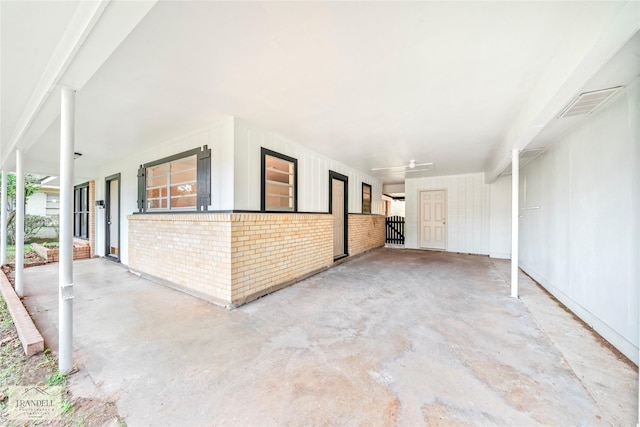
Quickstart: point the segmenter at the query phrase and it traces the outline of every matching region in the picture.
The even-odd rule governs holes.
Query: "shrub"
[[[44,227],[53,226],[53,221],[52,217],[33,215],[25,215],[24,224],[25,233],[24,234],[24,240],[28,241],[32,238]],[[15,221],[12,221],[8,226],[8,243],[11,245],[15,245],[16,240],[15,225]]]

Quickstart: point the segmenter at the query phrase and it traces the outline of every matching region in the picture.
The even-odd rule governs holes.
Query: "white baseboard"
[[[568,296],[550,283],[533,269],[520,262],[519,267],[541,285],[562,303],[606,340],[638,366],[639,360],[639,348],[630,342],[624,337],[586,309],[574,301]]]
[[[489,254],[490,258],[503,259],[510,259],[512,254],[508,253],[494,252],[490,252]]]

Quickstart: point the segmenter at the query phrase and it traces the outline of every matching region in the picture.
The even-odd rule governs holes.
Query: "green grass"
[[[7,245],[7,257],[10,257],[15,258],[15,253],[16,249],[14,245]],[[25,253],[31,251],[31,244],[29,243],[25,243],[24,247],[24,251]]]
[[[11,328],[13,324],[12,318],[8,310],[8,308],[4,299],[0,298],[0,332],[8,332]]]
[[[9,263],[14,263],[15,261],[15,255],[16,249],[14,245],[7,245],[7,257],[6,262]],[[25,243],[24,248],[24,253],[27,254],[27,253],[32,251],[31,244],[27,243]]]
[[[68,375],[62,374],[58,371],[57,371],[51,375],[50,374],[47,378],[47,385],[52,386],[56,386],[63,385],[65,384],[68,377]]]
[[[6,262],[9,263],[14,263],[15,261],[15,254],[16,250],[15,245],[8,245],[7,248],[7,258]],[[36,253],[32,250],[32,246],[31,243],[25,243],[24,248],[24,252],[25,256],[30,253]],[[25,260],[26,262],[26,257]]]
[[[8,343],[0,348],[0,389],[4,388],[4,386],[18,383],[23,373],[23,365],[20,358],[16,354],[11,344]],[[5,338],[10,333],[13,326],[13,321],[7,307],[6,303],[3,298],[0,297],[0,337]]]
[[[62,413],[64,414],[74,409],[74,405],[73,403],[66,400],[64,400],[62,404],[61,409]]]

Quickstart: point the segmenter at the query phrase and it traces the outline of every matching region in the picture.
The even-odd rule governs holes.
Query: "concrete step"
[[[9,311],[12,317],[25,353],[28,356],[44,351],[44,341],[42,336],[37,329],[35,325],[14,289],[6,277],[4,272],[0,272],[0,292],[6,303]]]

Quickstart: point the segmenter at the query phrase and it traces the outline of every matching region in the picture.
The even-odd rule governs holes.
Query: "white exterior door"
[[[446,249],[447,230],[446,225],[447,214],[446,209],[446,190],[434,190],[430,191],[424,191],[420,192],[420,218],[419,222],[420,237],[420,248],[431,249]]]

